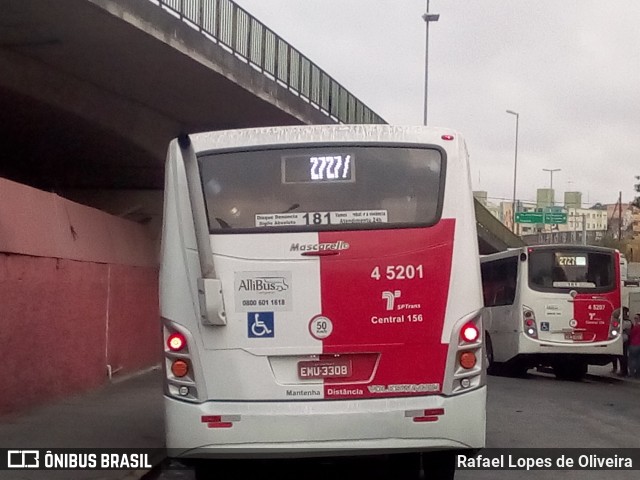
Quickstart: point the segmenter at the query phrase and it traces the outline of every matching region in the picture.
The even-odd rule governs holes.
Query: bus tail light
[[[461,339],[466,342],[475,342],[480,337],[479,331],[475,324],[471,322],[465,324],[461,330]]]
[[[189,367],[187,362],[183,360],[179,359],[173,362],[171,366],[171,370],[175,377],[181,378],[186,376],[189,372]]]
[[[468,352],[463,352],[460,356],[459,362],[463,369],[471,369],[475,366],[477,362],[477,357],[476,359],[475,353],[467,351]]]
[[[523,328],[524,332],[528,337],[538,339],[538,334],[537,325],[534,311],[527,306],[523,306]]]
[[[167,339],[167,346],[171,351],[176,352],[182,350],[186,345],[186,341],[185,337],[181,333],[175,332],[170,335]]]
[[[610,319],[610,323],[608,337],[609,340],[614,340],[620,337],[621,329],[622,329],[621,322],[621,309],[616,309],[612,314]]]
[[[163,331],[164,341],[164,352],[165,394],[176,399],[193,401],[198,400],[198,390],[196,385],[190,348],[189,336],[189,332],[182,327],[165,319]]]
[[[444,394],[457,394],[464,393],[483,386],[485,384],[483,334],[482,318],[481,311],[459,321],[451,334],[447,363],[447,369],[443,389]],[[433,421],[427,418],[432,416],[424,414],[425,420],[419,421]]]

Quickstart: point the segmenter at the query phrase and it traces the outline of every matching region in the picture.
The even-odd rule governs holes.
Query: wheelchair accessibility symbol
[[[248,338],[274,338],[274,312],[248,312]]]

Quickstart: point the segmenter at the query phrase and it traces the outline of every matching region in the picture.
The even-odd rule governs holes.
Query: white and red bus
[[[278,453],[294,456],[409,453],[410,459],[437,460],[446,472],[453,469],[454,450],[483,448],[485,441],[485,371],[481,324],[482,294],[475,218],[466,147],[462,137],[454,131],[422,127],[336,125],[263,128],[202,133],[173,140],[167,157],[160,288],[166,373],[165,395],[167,446],[175,457],[267,456]]]
[[[517,248],[481,257],[481,265],[485,311],[483,318],[486,331],[486,347],[490,370],[507,367],[513,373],[522,375],[531,367],[551,367],[558,378],[579,379],[586,373],[589,364],[604,365],[612,361],[613,356],[622,354],[621,328],[621,289],[619,251],[595,246],[557,245],[542,245]]]

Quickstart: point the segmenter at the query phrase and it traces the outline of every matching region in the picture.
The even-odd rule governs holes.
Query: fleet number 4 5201
[[[383,276],[388,280],[409,280],[417,278],[422,280],[423,276],[423,265],[395,265],[391,266],[387,266],[383,272],[379,266],[375,266],[371,273],[370,277],[376,280],[380,280]]]

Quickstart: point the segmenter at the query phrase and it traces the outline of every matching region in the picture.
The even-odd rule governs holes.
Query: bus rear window
[[[605,290],[614,288],[614,256],[608,253],[588,252],[570,250],[568,251],[540,250],[529,253],[529,284],[531,288],[539,290],[568,290],[573,289],[578,291]]]
[[[247,151],[199,155],[200,170],[211,233],[246,231],[311,231],[424,226],[434,224],[439,220],[444,179],[444,161],[442,151],[431,148],[382,147],[356,147],[347,145]]]

